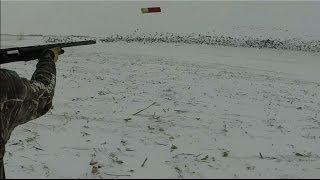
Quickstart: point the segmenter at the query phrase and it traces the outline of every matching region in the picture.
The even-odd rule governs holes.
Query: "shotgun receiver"
[[[0,64],[3,64],[12,62],[25,61],[29,61],[37,59],[39,59],[44,51],[51,48],[58,47],[62,48],[76,46],[87,45],[94,44],[97,42],[94,40],[89,40],[85,41],[80,41],[63,43],[59,43],[43,45],[32,46],[20,47],[16,47],[4,49],[0,49]]]

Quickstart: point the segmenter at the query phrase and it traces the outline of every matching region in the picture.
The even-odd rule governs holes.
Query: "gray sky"
[[[320,12],[320,2],[201,2],[193,1],[185,2],[177,1],[171,2],[159,1],[153,2],[149,1],[139,2],[89,1],[40,1],[1,1],[1,33],[51,34],[90,34],[101,35],[111,33],[129,33],[138,28],[144,32],[206,32],[214,30],[219,31],[231,31],[234,26],[253,26],[257,28],[262,27],[279,27],[294,32],[312,34],[320,34],[319,22]],[[140,7],[160,6],[163,12],[159,14],[141,14]]]

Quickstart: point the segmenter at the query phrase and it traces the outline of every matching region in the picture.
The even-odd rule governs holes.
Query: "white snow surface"
[[[15,129],[6,147],[5,164],[7,178],[316,178],[320,176],[320,110],[319,53],[296,51],[215,46],[174,43],[131,43],[121,42],[105,43],[99,42],[95,45],[66,48],[57,65],[57,83],[52,110],[42,117],[22,125]],[[1,67],[14,70],[23,77],[30,78],[35,68],[36,61],[5,64]],[[8,47],[30,44],[44,44],[42,37],[31,37],[22,40],[8,39],[3,43]]]

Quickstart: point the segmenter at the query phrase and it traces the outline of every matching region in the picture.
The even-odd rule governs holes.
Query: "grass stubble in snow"
[[[16,129],[7,145],[7,152],[5,158],[6,173],[9,178],[315,178],[320,176],[320,119],[319,101],[320,85],[315,76],[320,54],[313,53],[245,48],[211,47],[204,45],[193,45],[169,43],[128,43],[124,42],[100,43],[96,45],[68,48],[57,65],[57,81],[53,109],[43,117],[25,124]],[[16,71],[22,76],[30,78],[35,68],[35,62],[5,64],[5,67]],[[9,41],[14,44],[23,42]]]

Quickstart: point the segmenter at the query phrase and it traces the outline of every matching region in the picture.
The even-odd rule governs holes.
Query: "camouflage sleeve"
[[[48,112],[52,106],[52,102],[56,81],[56,69],[55,64],[52,59],[49,53],[46,54],[40,58],[37,64],[36,69],[30,81],[29,80],[19,77],[17,73],[10,71],[3,72],[1,75],[1,96],[5,95],[5,97],[1,97],[1,102],[4,102],[0,108],[5,108],[8,110],[0,110],[3,112],[7,122],[6,128],[11,129],[19,125],[41,116]]]
[[[30,120],[41,116],[48,112],[51,109],[52,105],[52,99],[53,99],[56,82],[56,68],[55,64],[50,56],[51,55],[46,55],[39,59],[39,61],[36,67],[36,71],[34,72],[30,82],[25,79],[24,80],[25,84],[30,84],[30,90],[28,91],[30,95],[29,98],[33,99],[33,100],[38,102],[37,104],[37,108],[36,112],[32,112],[31,115],[32,113]]]

